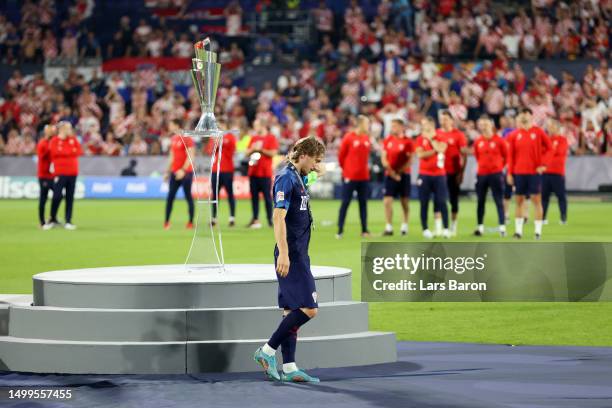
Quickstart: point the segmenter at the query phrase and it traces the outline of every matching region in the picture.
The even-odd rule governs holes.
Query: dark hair
[[[532,110],[529,108],[524,108],[520,109],[519,113],[523,114],[526,113],[533,114]]]
[[[392,122],[397,123],[403,126],[405,125],[405,121],[403,119],[399,118],[396,118],[392,120]]]
[[[290,160],[297,161],[301,155],[306,155],[315,158],[324,155],[326,150],[325,146],[322,141],[313,136],[309,136],[298,140],[293,147],[288,156]]]
[[[443,109],[439,111],[439,115],[443,116],[447,116],[451,118],[451,119],[453,118],[452,115],[449,110],[445,109]]]

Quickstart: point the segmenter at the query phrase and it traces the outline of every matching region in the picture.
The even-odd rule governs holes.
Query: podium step
[[[253,352],[268,339],[183,342],[97,342],[33,339],[2,336],[0,340],[0,370],[41,373],[93,374],[166,374],[216,372],[235,372],[258,371],[259,367],[252,359]],[[298,341],[298,349],[296,357],[300,366],[304,368],[320,368],[375,364],[396,361],[395,335],[391,333],[373,332],[361,332],[349,334],[328,336],[300,337]],[[278,360],[282,362],[279,351]]]

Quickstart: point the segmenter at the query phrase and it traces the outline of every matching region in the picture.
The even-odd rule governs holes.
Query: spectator
[[[148,147],[146,142],[141,137],[140,133],[135,133],[132,141],[130,144],[128,151],[128,155],[132,156],[143,155],[147,154]]]
[[[83,44],[80,50],[79,54],[81,58],[101,58],[101,50],[100,45],[96,38],[95,39],[95,34],[91,31],[89,31]]]

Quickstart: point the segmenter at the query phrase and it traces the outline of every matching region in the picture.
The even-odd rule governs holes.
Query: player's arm
[[[278,150],[278,142],[274,136],[271,136],[264,145],[262,149],[261,150],[261,154],[269,157],[273,157],[277,154]]]
[[[541,143],[542,149],[541,162],[536,170],[539,174],[543,174],[546,170],[547,164],[554,153],[552,150],[552,145],[547,135],[542,131],[540,134]]]
[[[344,168],[344,165],[346,157],[348,153],[349,146],[350,140],[349,142],[348,137],[345,136],[342,141],[340,147],[338,151],[338,161],[341,168]]]
[[[421,159],[430,157],[438,153],[434,150],[424,150],[422,147],[418,146],[415,151],[417,155],[417,157]]]
[[[514,135],[511,134],[507,140],[507,152],[508,150],[507,159],[507,183],[510,185],[514,185],[513,172],[514,174]]]
[[[285,218],[288,211],[284,208],[274,208],[272,220],[273,219],[274,232],[276,244],[279,252],[276,268],[277,273],[282,277],[287,276],[290,264],[288,250],[288,246],[286,236],[286,229]]]

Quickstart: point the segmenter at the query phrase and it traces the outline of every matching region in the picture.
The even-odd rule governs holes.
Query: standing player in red
[[[566,136],[561,133],[559,123],[554,119],[549,119],[547,129],[550,139],[552,148],[546,164],[546,169],[543,176],[542,192],[543,217],[545,225],[547,222],[547,213],[551,192],[556,194],[559,206],[561,219],[560,224],[565,225],[567,221],[567,199],[565,185],[565,168],[568,151],[568,144]]]
[[[49,148],[55,175],[53,191],[53,197],[51,209],[51,221],[42,228],[46,229],[50,229],[59,223],[57,219],[57,214],[65,189],[65,197],[66,201],[65,210],[65,229],[70,230],[75,230],[76,226],[72,223],[72,215],[74,196],[78,171],[78,158],[82,153],[82,149],[80,144],[74,133],[72,126],[69,122],[60,122],[58,125],[58,135],[52,138],[49,144]]]
[[[339,212],[338,227],[338,232],[335,238],[342,238],[344,230],[344,225],[349,205],[356,190],[357,193],[362,231],[360,236],[365,237],[370,236],[367,226],[367,202],[369,191],[369,180],[370,176],[368,163],[371,146],[369,135],[370,121],[368,117],[364,115],[360,115],[357,119],[357,126],[355,130],[344,135],[338,153],[339,164],[342,169],[343,176],[342,197],[342,201]]]
[[[479,128],[482,132],[481,136],[475,140],[473,149],[477,164],[477,182],[476,186],[477,198],[477,221],[478,225],[474,235],[478,236],[482,236],[484,232],[484,225],[485,203],[488,190],[490,187],[497,210],[499,230],[502,237],[506,236],[505,216],[503,202],[503,197],[505,184],[504,181],[503,170],[507,162],[508,150],[506,142],[498,135],[494,133],[494,124],[488,116],[484,116],[479,119]]]
[[[447,181],[448,198],[451,206],[451,223],[450,232],[452,236],[456,236],[457,232],[457,219],[459,208],[459,202],[460,186],[462,182],[466,163],[466,158],[468,151],[468,144],[467,139],[464,133],[456,128],[454,120],[451,114],[448,110],[442,110],[439,114],[439,119],[441,128],[437,130],[437,135],[445,141],[448,147],[445,152],[445,166]],[[436,234],[440,234],[438,221],[436,228]]]
[[[38,161],[37,172],[39,183],[40,191],[38,211],[40,226],[42,229],[46,223],[44,213],[49,191],[53,189],[53,175],[51,172],[51,156],[49,147],[50,139],[58,132],[55,126],[50,124],[45,126],[43,136],[37,144],[37,157]]]
[[[383,140],[382,163],[385,168],[384,191],[384,196],[383,201],[385,210],[386,226],[383,235],[388,236],[393,235],[392,217],[393,213],[393,198],[399,196],[403,212],[403,220],[400,230],[401,235],[406,235],[408,231],[409,207],[409,202],[411,187],[411,177],[410,173],[411,155],[414,151],[412,140],[405,135],[404,123],[402,119],[394,119],[391,124],[391,133]]]
[[[532,113],[530,109],[524,108],[517,117],[518,128],[509,135],[507,139],[509,148],[508,169],[508,183],[515,186],[516,205],[515,214],[515,238],[522,239],[524,219],[523,208],[526,194],[530,196],[533,203],[535,214],[534,218],[535,234],[536,239],[541,239],[543,220],[543,211],[541,199],[541,176],[545,170],[546,157],[551,148],[549,138],[541,128],[533,125]]]
[[[164,229],[170,229],[170,218],[174,200],[179,189],[182,187],[188,206],[189,219],[186,225],[187,229],[193,229],[194,204],[191,190],[193,181],[193,170],[192,161],[195,157],[195,152],[194,141],[189,136],[180,136],[181,126],[179,120],[173,119],[168,123],[168,130],[172,135],[169,156],[168,168],[163,180],[169,180],[168,193],[166,201]]]
[[[233,133],[229,132],[223,135],[222,145],[221,159],[219,165],[219,175],[217,178],[217,165],[218,151],[212,161],[212,175],[211,180],[212,198],[214,202],[212,208],[212,221],[213,227],[217,222],[217,216],[218,200],[216,187],[218,181],[219,189],[224,188],[227,194],[230,209],[229,226],[231,227],[235,225],[235,213],[236,201],[234,195],[233,188],[234,166],[233,157],[236,150],[236,139]],[[211,155],[215,143],[214,139],[210,139],[207,148],[207,153]],[[219,120],[219,125],[224,127],[223,123]],[[221,146],[217,146],[219,150]]]
[[[442,221],[444,228],[441,235],[445,238],[450,238],[450,232],[448,229],[448,212],[446,204],[447,196],[447,188],[445,166],[445,152],[447,149],[447,144],[436,132],[434,120],[430,117],[426,117],[421,122],[421,126],[422,134],[416,139],[415,151],[419,159],[419,173],[417,184],[419,188],[420,210],[420,215],[424,238],[429,239],[433,238],[434,234],[428,229],[428,206],[431,195],[433,194],[434,206],[435,211],[440,212]]]
[[[253,217],[248,227],[255,229],[260,229],[262,225],[259,220],[259,193],[263,194],[264,198],[268,225],[272,227],[272,198],[271,194],[273,169],[273,158],[277,153],[279,146],[277,139],[268,129],[261,119],[254,120],[254,134],[251,139],[249,145],[245,154],[250,158],[248,172],[250,188]]]

